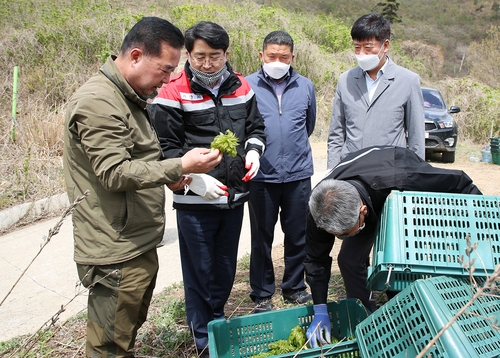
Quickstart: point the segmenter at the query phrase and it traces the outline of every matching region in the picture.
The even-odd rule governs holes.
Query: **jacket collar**
[[[361,199],[368,209],[367,213],[365,216],[365,222],[368,224],[373,224],[375,221],[376,223],[377,215],[370,215],[374,213],[373,203],[372,203],[370,195],[361,181],[354,179],[349,179],[345,181],[354,186],[360,195]]]
[[[129,84],[118,69],[114,61],[117,56],[111,55],[100,69],[100,72],[110,80],[119,90],[125,97],[143,109],[146,109],[147,101],[139,96]]]

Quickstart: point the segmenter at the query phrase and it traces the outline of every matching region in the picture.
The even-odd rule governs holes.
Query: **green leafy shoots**
[[[269,351],[263,351],[252,357],[255,358],[261,358],[274,356],[282,354],[295,352],[299,350],[306,344],[307,340],[306,334],[304,330],[299,326],[295,326],[292,330],[287,340],[279,340],[272,342],[268,344]]]
[[[222,152],[227,154],[232,157],[235,157],[237,154],[238,139],[235,134],[228,129],[225,134],[221,132],[215,137],[211,143],[210,148],[213,149],[218,149]]]

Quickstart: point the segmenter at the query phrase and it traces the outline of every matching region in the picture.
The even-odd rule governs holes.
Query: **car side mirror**
[[[450,113],[459,113],[461,111],[460,107],[456,106],[450,106],[449,110],[447,111]]]

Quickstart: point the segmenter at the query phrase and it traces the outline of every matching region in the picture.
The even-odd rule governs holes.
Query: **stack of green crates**
[[[465,256],[467,246],[466,237],[470,236],[471,244],[477,244],[476,250],[472,252],[471,259],[476,259],[474,277],[485,277],[491,274],[500,262],[500,196],[490,196],[406,191],[393,191],[386,200],[381,217],[374,245],[372,263],[368,270],[368,286],[371,290],[380,291],[386,290],[399,292],[416,280],[442,275],[454,277],[464,277],[470,274],[459,261],[460,256],[466,261],[470,259]]]
[[[300,326],[306,331],[314,316],[313,305],[307,305],[236,317],[212,321],[208,325],[209,348],[211,358],[228,358],[233,357],[240,358],[252,357],[262,351],[268,351],[268,344],[280,340],[287,340],[293,327]],[[340,343],[324,345],[323,347],[303,350],[299,353],[283,354],[275,357],[289,358],[296,357],[334,357],[343,358],[360,357],[356,338],[354,339],[356,325],[365,319],[369,313],[359,301],[354,299],[344,299],[337,302],[329,302],[327,306],[331,321],[331,335],[338,339]]]
[[[492,161],[493,164],[500,164],[500,137],[495,137],[497,138],[490,138],[490,146]]]
[[[365,358],[399,358],[416,357],[448,322],[466,305],[477,290],[467,279],[440,276],[427,279],[417,280],[382,306],[356,327],[356,335],[361,356]],[[489,358],[500,357],[500,331],[493,326],[495,320],[500,323],[500,298],[497,292],[486,291],[485,294],[476,299],[440,337],[434,345],[422,356],[436,358]],[[479,279],[480,286],[484,283],[485,279]],[[500,288],[500,282],[496,283]]]

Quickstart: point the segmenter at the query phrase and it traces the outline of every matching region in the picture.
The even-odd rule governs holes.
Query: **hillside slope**
[[[409,0],[399,0],[400,5],[398,13],[403,22],[392,25],[395,38],[399,40],[422,41],[430,45],[437,45],[442,48],[445,60],[442,74],[453,76],[464,76],[468,74],[467,64],[462,62],[469,46],[473,41],[480,41],[485,38],[487,30],[493,25],[498,25],[500,18],[500,7],[497,1],[479,0],[456,0],[452,1],[432,0],[419,1]],[[318,0],[313,2],[305,0],[254,0],[258,3],[273,6],[281,6],[290,10],[315,14],[330,14],[342,20],[349,26],[361,15],[371,12],[381,12],[381,7],[376,5],[381,1],[367,0]]]

